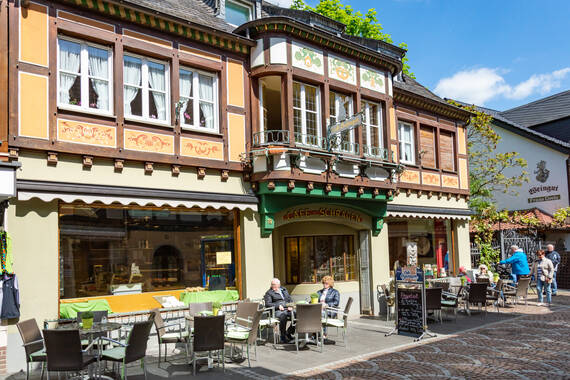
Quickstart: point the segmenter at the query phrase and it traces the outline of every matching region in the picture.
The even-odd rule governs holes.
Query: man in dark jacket
[[[275,316],[280,322],[280,338],[282,343],[287,343],[293,339],[291,335],[292,330],[291,326],[289,333],[287,330],[287,320],[291,318],[292,314],[292,307],[287,307],[287,303],[292,303],[293,301],[286,288],[280,286],[280,279],[274,278],[271,282],[271,288],[265,293],[264,297],[265,307],[273,307],[275,310]]]
[[[554,247],[552,244],[548,244],[547,247],[546,258],[548,258],[553,263],[554,269],[554,275],[552,281],[552,296],[556,296],[557,294],[557,282],[556,278],[558,266],[560,264],[561,260],[560,254],[556,251],[555,252]]]

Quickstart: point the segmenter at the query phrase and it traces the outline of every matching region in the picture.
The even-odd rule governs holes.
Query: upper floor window
[[[415,158],[414,145],[415,147],[414,138],[414,127],[411,123],[399,122],[399,134],[400,156],[400,160],[402,163],[415,164]]]
[[[299,143],[310,145],[314,145],[323,148],[320,137],[321,137],[320,123],[319,88],[297,82],[293,82],[293,100],[295,141]]]
[[[353,107],[352,98],[350,95],[346,95],[331,91],[329,97],[330,125],[340,122],[353,115]],[[345,152],[356,153],[357,151],[354,141],[354,136],[355,132],[354,129],[342,132],[341,132],[337,138],[337,149]]]
[[[184,68],[180,70],[179,84],[180,90],[180,100],[182,104],[180,111],[181,126],[184,128],[199,128],[214,132],[218,132],[217,113],[217,77],[215,74]]]
[[[125,117],[128,118],[167,123],[169,119],[169,110],[170,106],[169,97],[169,67],[167,63],[148,58],[133,55],[129,54],[125,54],[124,59],[123,75],[124,89],[124,107]]]
[[[112,114],[112,54],[109,48],[77,40],[59,37],[58,42],[58,106],[67,108],[108,114]]]
[[[251,20],[251,15],[252,11],[251,7],[246,5],[242,3],[231,1],[225,1],[225,20],[230,24],[238,26]]]
[[[381,104],[368,101],[362,101],[363,123],[363,127],[362,136],[365,154],[375,156],[381,155],[379,149],[383,146]]]
[[[448,132],[440,131],[440,139],[439,143],[440,149],[440,153],[441,169],[449,171],[455,171],[454,143],[454,135],[452,132]]]
[[[436,168],[436,157],[435,138],[435,134],[436,130],[434,128],[426,126],[420,126],[419,137],[420,162],[423,167]]]

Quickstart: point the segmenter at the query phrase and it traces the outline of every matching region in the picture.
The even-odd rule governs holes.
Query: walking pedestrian
[[[506,259],[499,262],[500,265],[507,264],[511,264],[511,271],[514,282],[518,282],[519,277],[526,277],[530,274],[527,256],[522,249],[515,245],[511,245],[512,256]]]
[[[556,296],[557,294],[557,273],[558,267],[561,261],[561,259],[560,255],[556,250],[555,252],[554,247],[552,244],[548,244],[547,247],[546,258],[547,258],[552,261],[552,263],[554,267],[554,272],[552,282],[552,296]]]
[[[545,257],[545,253],[544,250],[537,250],[537,260],[533,263],[532,272],[536,280],[537,285],[538,301],[538,306],[543,306],[543,289],[547,290],[546,291],[546,300],[549,307],[551,303],[551,285],[554,271],[554,267],[552,261]]]

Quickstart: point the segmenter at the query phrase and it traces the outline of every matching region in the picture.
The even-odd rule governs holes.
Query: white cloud
[[[526,98],[536,93],[543,95],[547,94],[554,89],[561,87],[561,83],[570,72],[570,67],[567,67],[550,73],[542,74],[535,74],[526,80],[513,86],[507,83],[503,76],[507,71],[495,68],[481,68],[461,71],[456,73],[450,77],[441,79],[437,84],[434,92],[441,96],[479,105],[483,105],[488,101],[497,97],[502,97],[510,99],[518,100]]]
[[[290,8],[290,7],[292,4],[293,0],[266,0],[269,2],[275,5],[286,8]]]

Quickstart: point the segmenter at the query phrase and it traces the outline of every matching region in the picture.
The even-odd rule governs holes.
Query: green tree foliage
[[[313,11],[320,14],[340,22],[346,25],[346,33],[350,35],[380,40],[389,43],[393,43],[391,35],[384,33],[382,25],[378,22],[376,9],[370,8],[364,16],[360,11],[356,11],[349,5],[344,5],[338,0],[320,0],[316,7],[311,7],[302,0],[294,0],[291,7],[293,9]],[[415,75],[411,72],[407,57],[403,57],[403,72],[414,79]],[[408,49],[406,43],[399,43],[400,48]]]
[[[471,225],[475,234],[474,242],[479,248],[481,255],[480,262],[488,265],[497,261],[499,257],[499,251],[492,248],[493,232],[493,226],[497,223],[509,220],[530,226],[535,224],[533,217],[517,214],[509,215],[507,210],[497,210],[493,197],[493,193],[500,192],[517,196],[517,188],[528,181],[528,173],[524,170],[528,163],[516,152],[501,153],[496,151],[501,138],[492,127],[493,117],[481,111],[474,106],[464,106],[451,100],[451,104],[465,109],[471,112],[472,116],[467,127],[468,153],[470,177],[470,198],[469,205],[475,214],[472,218]],[[512,175],[515,169],[517,174]],[[509,173],[505,174],[508,168]]]

